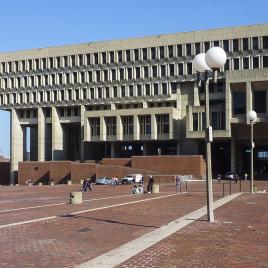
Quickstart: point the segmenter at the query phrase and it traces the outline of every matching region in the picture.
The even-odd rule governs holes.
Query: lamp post
[[[213,203],[212,175],[211,156],[211,142],[213,141],[212,132],[212,128],[210,125],[209,99],[209,76],[211,72],[213,75],[213,80],[215,84],[217,81],[217,70],[224,66],[226,59],[226,53],[222,48],[218,47],[212,47],[205,53],[201,53],[195,56],[193,63],[193,69],[197,72],[198,76],[199,84],[203,80],[205,84],[205,104],[206,126],[206,182],[207,204],[207,218],[209,222],[214,222]]]
[[[246,116],[247,116],[247,120],[248,120],[250,124],[251,134],[251,163],[250,172],[251,176],[250,187],[250,193],[253,194],[253,180],[254,172],[253,157],[254,147],[253,136],[253,125],[256,121],[257,119],[257,115],[255,111],[252,110],[248,112]]]

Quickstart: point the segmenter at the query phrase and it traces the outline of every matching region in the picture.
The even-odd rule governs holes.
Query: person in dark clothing
[[[152,175],[151,177],[150,175],[149,180],[147,187],[147,191],[148,193],[152,193],[152,191],[154,180]]]

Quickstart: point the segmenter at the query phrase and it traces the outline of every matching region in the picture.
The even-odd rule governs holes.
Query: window
[[[174,64],[170,64],[169,66],[170,76],[174,76],[175,72],[174,71]]]
[[[239,68],[239,58],[234,58],[233,61],[233,68],[234,70],[238,70]]]
[[[183,63],[179,63],[178,65],[178,69],[179,75],[183,75]]]
[[[188,63],[187,64],[187,72],[188,76],[190,74],[192,74],[192,63],[190,62]]]
[[[143,56],[143,60],[147,60],[147,48],[143,48],[142,50]]]
[[[248,38],[243,38],[242,40],[243,46],[243,50],[246,51],[248,50]]]
[[[200,47],[200,43],[195,43],[195,53],[196,55],[200,53],[201,51]]]
[[[157,66],[155,65],[156,66],[152,66],[152,75],[153,77],[157,77]]]
[[[233,39],[233,51],[238,51],[239,49],[239,44],[238,39]]]
[[[118,62],[122,62],[122,51],[118,51]]]
[[[205,52],[207,52],[209,50],[210,46],[210,42],[204,42]]]
[[[157,48],[153,47],[151,49],[151,59],[156,59],[156,49]]]
[[[144,66],[144,78],[148,78],[149,76],[149,67],[148,66]]]
[[[94,62],[95,64],[99,64],[98,55],[98,53],[94,53]]]
[[[254,103],[254,109],[256,112],[257,113],[266,113],[266,90],[258,90],[254,91],[254,97],[253,95]]]
[[[160,134],[165,134],[169,133],[169,116],[168,114],[164,114],[162,115],[156,115],[157,127],[157,133]]]
[[[189,56],[192,54],[191,51],[191,44],[186,44],[186,55]]]
[[[132,73],[132,68],[128,68],[127,71],[128,74],[128,78],[129,80],[133,78]]]
[[[178,45],[177,46],[177,56],[180,57],[182,56],[182,45],[180,44]]]
[[[219,41],[217,40],[215,41],[214,42],[214,46],[218,47],[219,45]]]
[[[90,88],[90,99],[94,99],[95,98],[94,89],[95,88]]]
[[[263,68],[264,68],[268,67],[268,56],[263,56]]]
[[[106,56],[106,52],[102,52],[102,62],[104,65],[107,61]]]
[[[141,68],[140,67],[136,67],[136,77],[138,80],[141,76],[140,72]]]
[[[249,58],[247,57],[248,58],[243,58],[243,69],[249,69]]]
[[[193,131],[198,131],[198,113],[194,113],[192,114],[193,116]]]
[[[131,60],[131,57],[130,50],[126,50],[126,60],[129,61]]]
[[[93,136],[99,136],[100,134],[100,118],[90,118],[89,120],[90,124],[91,134]]]
[[[125,86],[121,86],[121,96],[124,97],[126,96],[126,90]]]
[[[218,111],[220,112],[211,112],[211,119],[212,129],[215,130],[224,130],[225,128],[225,112]]]
[[[223,40],[223,48],[225,52],[228,52],[229,50],[229,40]]]
[[[268,36],[263,36],[263,49],[268,49]]]
[[[225,65],[224,64],[225,71],[230,69],[230,61],[231,60],[227,59]]]
[[[120,69],[119,70],[120,80],[123,80],[124,78],[124,69],[122,68]]]
[[[154,93],[155,96],[159,94],[158,91],[158,83],[154,83],[153,85],[153,89]]]
[[[103,98],[102,89],[100,86],[98,89],[98,96],[99,100],[101,98]]]
[[[161,77],[165,77],[166,75],[166,65],[161,65]]]
[[[259,68],[259,57],[253,57],[253,68]]]
[[[131,116],[123,116],[122,119],[123,131],[123,135],[133,135],[133,117]]]
[[[108,54],[110,54],[110,63],[114,63],[114,52],[112,51]]]
[[[253,37],[252,40],[253,50],[257,50],[259,48],[258,41],[258,37]]]
[[[140,50],[136,49],[134,51],[134,57],[135,61],[138,61],[139,59],[139,51]]]
[[[162,83],[162,94],[166,95],[167,93],[168,95],[167,88],[167,83]]]
[[[111,71],[112,73],[112,81],[116,80],[116,69],[112,69]]]
[[[164,48],[162,45],[160,48],[159,46],[160,54],[160,58],[164,58]]]
[[[105,119],[106,127],[106,131],[107,135],[116,135],[116,117],[108,117],[106,118]]]
[[[140,116],[140,134],[151,134],[151,115],[147,115],[145,116]]]
[[[137,85],[137,95],[140,96],[142,95],[142,86],[141,85]]]
[[[178,83],[174,82],[172,83],[171,84],[171,92],[172,94],[176,94],[177,92]]]
[[[151,92],[150,91],[150,84],[145,84],[145,95],[148,96],[149,96]]]
[[[171,45],[169,46],[168,47],[168,52],[169,58],[173,58],[173,54],[174,56],[173,51],[173,46]]]
[[[233,113],[234,115],[239,114],[245,114],[246,112],[246,93],[243,91],[235,91],[232,93],[233,99]]]
[[[129,85],[129,95],[130,97],[134,96],[133,85]]]
[[[105,87],[105,96],[106,98],[110,98],[110,92],[109,87]]]
[[[116,86],[113,87],[114,97],[118,97],[118,91]]]

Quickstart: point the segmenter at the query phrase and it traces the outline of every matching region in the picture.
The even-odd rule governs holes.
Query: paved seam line
[[[180,218],[165,225],[151,232],[129,242],[113,250],[84,263],[77,266],[77,268],[100,268],[98,267],[106,268],[110,268],[115,267],[120,264],[144,250],[150,247],[181,229],[191,223],[207,214],[207,207],[205,206]],[[214,202],[214,209],[219,207],[234,199],[242,193],[238,193],[228,196]]]
[[[131,204],[149,201],[163,198],[181,194],[185,193],[187,192],[182,192],[184,193],[166,195],[158,197],[151,198],[133,201],[131,202],[127,202],[113,205],[96,208],[69,213],[67,215],[75,215],[93,211],[101,210],[109,208],[117,207]],[[8,227],[16,226],[25,224],[37,222],[59,218],[66,215],[64,215],[57,215],[48,217],[40,218],[39,218],[31,220],[13,223],[4,225],[0,225],[0,229],[2,229]]]
[[[69,204],[70,203],[56,203],[52,204],[42,205],[37,206],[27,207],[17,208],[13,209],[5,210],[0,211],[0,213],[16,211],[23,210],[39,208],[55,206],[57,206]],[[118,196],[110,197],[94,199],[90,199],[82,200],[85,202],[95,201],[107,199],[117,198],[121,197],[132,196],[130,195],[122,195]]]

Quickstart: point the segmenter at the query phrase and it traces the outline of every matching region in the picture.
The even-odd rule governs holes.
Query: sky
[[[219,2],[214,0],[197,1],[173,0],[106,0],[38,0],[3,0],[0,7],[1,13],[0,52],[14,51],[34,48],[83,43],[87,42],[145,36],[206,29],[264,23],[268,23],[268,0],[255,1],[247,0],[227,0]],[[9,148],[10,136],[9,113],[0,110],[0,153],[8,157],[10,152]]]

